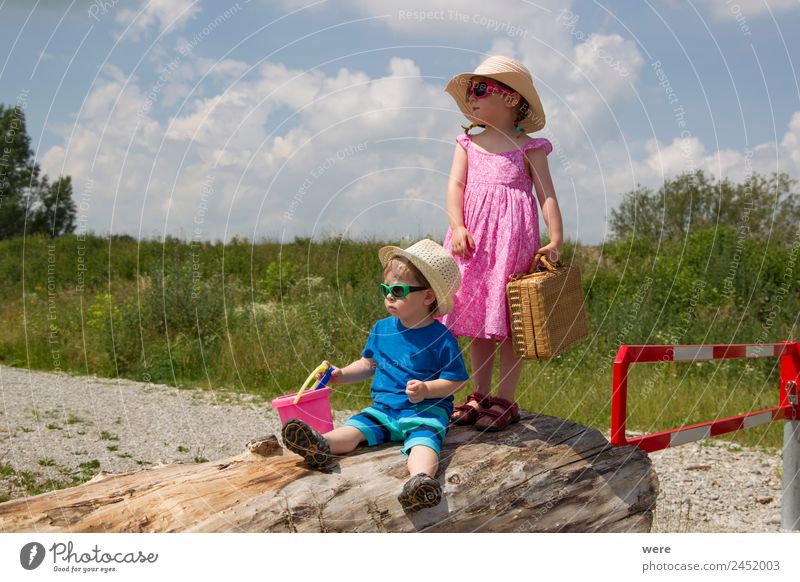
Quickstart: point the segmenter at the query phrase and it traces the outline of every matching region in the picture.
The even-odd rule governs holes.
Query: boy
[[[391,246],[380,248],[379,257],[384,268],[382,293],[389,316],[374,325],[360,359],[343,368],[334,368],[329,383],[345,384],[358,382],[374,376],[371,389],[373,404],[348,420],[344,425],[322,435],[301,421],[292,418],[283,425],[282,436],[286,448],[302,456],[314,468],[324,467],[334,455],[350,453],[364,440],[370,447],[390,441],[404,441],[403,454],[407,455],[410,477],[398,498],[404,509],[410,511],[437,505],[441,500],[441,486],[435,478],[442,444],[453,409],[453,394],[461,389],[468,377],[458,343],[446,327],[435,319],[449,312],[453,305],[453,295],[460,285],[460,274],[456,262],[442,246],[429,239],[423,239],[405,250]]]

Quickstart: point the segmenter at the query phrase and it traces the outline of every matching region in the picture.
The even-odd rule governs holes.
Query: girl
[[[455,424],[474,424],[478,430],[501,430],[519,419],[519,410],[514,398],[523,362],[514,355],[505,289],[510,275],[528,271],[536,253],[544,254],[553,261],[558,260],[562,243],[562,220],[546,157],[552,150],[551,142],[542,138],[529,138],[527,134],[541,129],[545,123],[545,115],[530,73],[524,65],[509,57],[491,56],[474,71],[452,77],[446,89],[472,124],[458,137],[447,189],[448,231],[443,244],[454,256],[461,272],[462,284],[455,296],[453,310],[441,320],[454,335],[471,337],[472,375],[476,388],[464,404],[456,406],[451,421]],[[550,237],[550,244],[540,247],[537,205],[531,193],[534,188]],[[500,379],[496,397],[490,397],[495,350],[500,343]],[[485,129],[474,137],[468,132],[477,126]]]

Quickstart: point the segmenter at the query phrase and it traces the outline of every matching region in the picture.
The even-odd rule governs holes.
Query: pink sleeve
[[[467,135],[462,133],[463,134],[459,134],[456,138],[457,143],[459,143],[466,151],[468,148],[468,144],[470,140],[470,136]]]
[[[547,155],[551,153],[553,149],[553,147],[550,141],[544,138],[534,138],[523,147],[523,151],[527,151],[531,149],[542,148],[545,150],[545,154]]]

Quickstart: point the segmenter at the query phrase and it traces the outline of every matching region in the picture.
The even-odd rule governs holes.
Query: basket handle
[[[530,268],[528,274],[533,274],[536,270],[538,263],[542,262],[541,263],[548,272],[553,273],[557,271],[557,267],[560,263],[556,261],[556,265],[550,262],[548,258],[542,253],[537,253],[535,256]]]
[[[323,362],[312,371],[305,381],[293,400],[293,404],[297,404],[299,401],[302,395],[315,378],[319,372],[323,372],[328,370],[328,366],[326,362]]]

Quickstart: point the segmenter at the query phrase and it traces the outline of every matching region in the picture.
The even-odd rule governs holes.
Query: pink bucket
[[[282,396],[272,400],[272,407],[278,411],[282,424],[292,418],[301,420],[322,434],[330,431],[334,428],[329,397],[332,391],[330,387],[325,387],[303,393],[298,403],[294,403],[296,393]]]
[[[282,425],[288,420],[294,418],[301,420],[322,434],[333,430],[332,414],[329,399],[331,389],[325,385],[330,378],[334,368],[324,362],[311,372],[298,392],[277,398],[272,401],[272,407],[278,411]],[[314,390],[305,392],[317,375],[317,373],[325,372]]]

